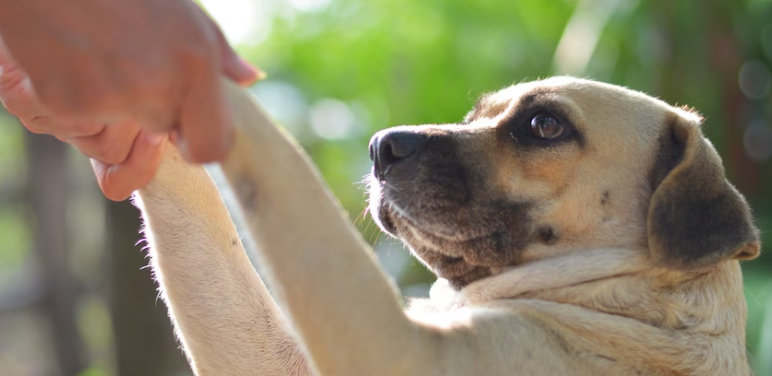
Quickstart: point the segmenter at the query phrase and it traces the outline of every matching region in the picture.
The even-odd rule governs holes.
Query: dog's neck
[[[573,252],[568,254],[535,261],[507,269],[499,274],[476,281],[458,291],[453,290],[445,279],[438,279],[432,287],[430,293],[430,299],[437,306],[448,310],[503,299],[513,298],[529,292],[565,287],[601,279],[640,272],[649,266],[649,253],[642,249],[604,248]]]

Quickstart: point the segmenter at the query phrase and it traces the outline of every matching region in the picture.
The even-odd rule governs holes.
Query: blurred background
[[[361,180],[370,167],[366,144],[375,131],[392,125],[458,122],[480,94],[525,80],[559,74],[588,77],[640,90],[674,104],[693,106],[708,118],[703,129],[723,156],[729,178],[750,200],[767,245],[772,243],[772,121],[770,89],[772,82],[772,0],[695,0],[691,1],[579,0],[458,1],[454,0],[201,0],[243,56],[266,71],[269,78],[250,88],[256,97],[308,150],[337,196],[407,296],[425,296],[433,277],[400,246],[381,234],[364,212],[365,190]],[[163,303],[158,299],[140,244],[138,213],[129,202],[109,203],[100,195],[85,158],[55,139],[26,132],[13,117],[0,109],[0,376],[130,376],[191,375],[184,358],[175,342]],[[743,264],[748,307],[748,352],[758,375],[772,376],[772,252],[766,251],[760,259]]]

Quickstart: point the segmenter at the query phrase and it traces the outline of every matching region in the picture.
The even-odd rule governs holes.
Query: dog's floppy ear
[[[653,260],[661,266],[673,269],[690,270],[708,267],[727,259],[752,259],[759,254],[760,246],[758,231],[754,226],[749,207],[742,195],[726,180],[720,157],[708,140],[703,137],[699,127],[700,120],[689,118],[687,114],[673,112],[669,117],[660,141],[659,150],[652,173],[653,192],[648,212],[648,241]]]

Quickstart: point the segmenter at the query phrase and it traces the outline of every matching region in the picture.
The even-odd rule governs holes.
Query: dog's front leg
[[[170,147],[159,170],[153,181],[136,196],[145,221],[152,266],[178,335],[197,375],[235,376],[239,375],[310,375],[309,365],[285,321],[247,257],[218,191],[203,167],[189,165],[181,160],[177,152]]]
[[[284,305],[317,370],[323,375],[356,376],[432,374],[418,364],[426,359],[438,360],[434,353],[445,349],[438,333],[421,328],[407,318],[397,297],[397,289],[379,266],[372,253],[348,220],[302,151],[275,126],[243,90],[229,85],[228,90],[238,131],[234,150],[222,167],[237,196],[260,252],[274,283],[277,300]]]

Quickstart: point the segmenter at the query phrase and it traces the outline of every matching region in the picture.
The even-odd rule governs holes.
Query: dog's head
[[[517,264],[577,250],[606,247],[649,247],[654,262],[664,267],[682,270],[707,268],[725,259],[751,259],[759,253],[758,234],[744,198],[726,181],[720,159],[711,144],[701,135],[699,116],[637,92],[602,83],[564,77],[516,85],[482,97],[461,124],[395,127],[378,133],[371,139],[370,154],[375,163],[371,184],[370,211],[383,230],[402,239],[429,268],[457,288]]]

